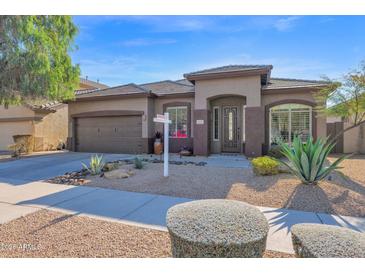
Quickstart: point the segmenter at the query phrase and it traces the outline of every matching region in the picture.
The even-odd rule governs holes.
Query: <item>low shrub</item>
[[[144,165],[144,164],[142,160],[140,158],[136,157],[134,160],[134,167],[137,169],[143,169]]]
[[[21,149],[20,153],[26,153],[24,154],[32,153],[34,149],[34,139],[32,135],[14,135],[13,137],[14,143],[18,145],[18,147],[21,147]]]
[[[262,156],[264,157],[259,157],[255,158],[252,160],[253,170],[256,175],[264,175],[262,176],[269,175],[274,175],[279,173],[279,164],[276,160],[272,158],[267,156]]]
[[[24,150],[24,146],[23,144],[15,143],[16,144],[12,144],[7,147],[12,151],[11,157],[12,156],[14,158],[18,158],[22,155],[21,154]]]
[[[279,159],[284,157],[283,152],[282,154],[282,149],[280,145],[272,145],[267,154],[269,156],[273,158]]]

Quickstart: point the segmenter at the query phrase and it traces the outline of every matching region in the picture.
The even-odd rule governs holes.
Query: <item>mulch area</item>
[[[147,258],[154,257],[158,258],[165,257],[171,257],[171,248],[169,236],[167,232],[160,231],[90,218],[65,214],[46,210],[41,210],[36,212],[12,221],[6,224],[0,225],[0,257],[100,257]],[[271,258],[290,258],[294,255],[279,252],[267,251],[264,257]]]

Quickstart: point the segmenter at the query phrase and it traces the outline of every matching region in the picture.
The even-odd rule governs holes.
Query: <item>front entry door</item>
[[[223,136],[222,151],[224,152],[228,152],[239,153],[240,151],[240,139],[239,116],[239,108],[236,106],[224,106],[223,109]]]

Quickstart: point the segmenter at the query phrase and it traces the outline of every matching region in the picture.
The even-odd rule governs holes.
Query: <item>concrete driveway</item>
[[[0,182],[16,185],[42,180],[61,175],[68,172],[79,170],[82,168],[81,162],[88,164],[91,156],[95,153],[64,152],[64,153],[51,154],[49,155],[35,157],[25,158],[19,160],[0,163]],[[109,161],[123,159],[130,159],[134,157],[133,155],[123,154],[103,154],[106,161]]]

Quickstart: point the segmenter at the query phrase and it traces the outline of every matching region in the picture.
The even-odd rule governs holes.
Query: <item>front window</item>
[[[295,136],[298,136],[302,141],[306,141],[309,136],[313,133],[311,132],[312,126],[311,122],[312,120],[312,109],[310,106],[298,104],[285,104],[277,106],[270,109],[270,144],[277,144],[278,140],[291,144]]]
[[[180,106],[178,107],[169,107],[165,110],[169,113],[169,119],[171,120],[171,124],[169,126],[169,137],[172,138],[187,138],[188,136],[188,118],[187,120],[188,114],[188,110],[187,106]]]
[[[215,141],[219,141],[219,107],[214,107],[213,110],[213,140]]]

